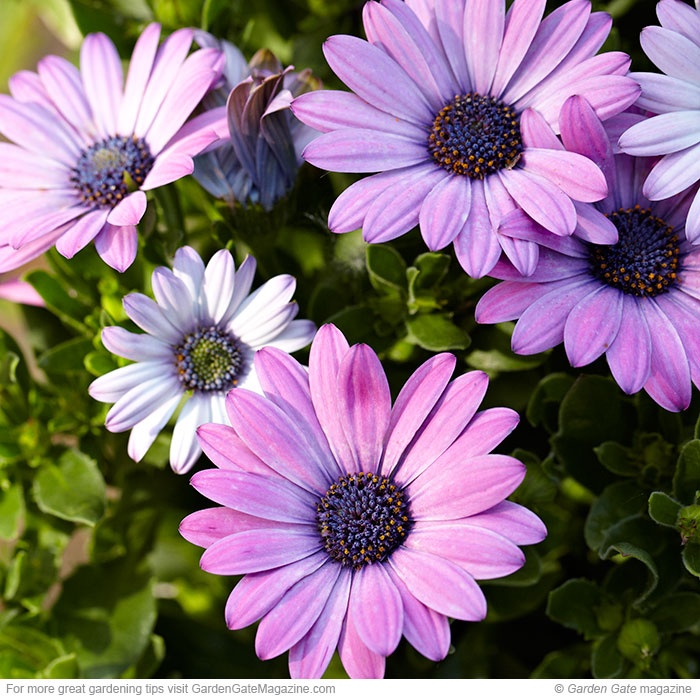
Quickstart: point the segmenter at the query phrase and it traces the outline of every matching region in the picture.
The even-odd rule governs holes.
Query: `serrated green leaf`
[[[8,487],[5,491],[0,491],[0,540],[13,540],[18,537],[25,518],[25,503],[23,490],[21,484],[17,483]]]
[[[684,445],[679,457],[673,481],[674,491],[677,498],[683,503],[689,504],[694,502],[696,493],[700,488],[700,440],[696,439],[690,441]]]
[[[94,460],[76,450],[71,449],[62,454],[57,464],[46,463],[38,471],[34,484],[34,496],[41,511],[72,522],[94,525],[103,515],[105,506],[105,485],[104,480]]]
[[[587,639],[592,639],[603,636],[605,632],[600,625],[595,611],[605,600],[604,592],[598,585],[591,581],[584,579],[571,579],[550,593],[547,605],[547,615],[553,620],[580,633]]]
[[[470,338],[467,332],[457,326],[446,317],[434,314],[412,316],[406,320],[407,335],[406,340],[432,352],[439,352],[449,350],[464,349],[470,345]]]
[[[679,511],[681,504],[666,493],[657,491],[652,493],[649,498],[649,515],[656,523],[675,529]]]

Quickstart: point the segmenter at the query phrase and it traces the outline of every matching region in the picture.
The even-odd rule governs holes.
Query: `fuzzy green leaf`
[[[571,579],[550,593],[547,608],[547,615],[553,620],[580,633],[588,640],[602,636],[605,632],[599,623],[596,610],[604,601],[604,593],[594,582],[583,579]]]
[[[447,350],[464,349],[470,345],[470,339],[467,332],[450,321],[447,317],[435,314],[412,316],[406,320],[407,340],[427,350],[434,352],[439,352]]]
[[[652,493],[649,498],[649,515],[656,523],[675,529],[681,504],[666,493],[657,491]]]
[[[34,483],[34,496],[40,509],[44,512],[72,522],[94,525],[103,515],[105,506],[105,482],[94,460],[76,450],[71,449],[63,453],[57,463],[45,463],[39,470]]]
[[[700,440],[696,439],[688,442],[683,448],[679,457],[674,478],[674,492],[677,498],[683,503],[689,504],[694,502],[696,496],[696,492],[700,490]]]

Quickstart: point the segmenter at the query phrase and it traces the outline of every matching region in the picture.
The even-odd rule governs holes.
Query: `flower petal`
[[[621,292],[608,286],[601,286],[599,289],[583,297],[571,310],[566,320],[564,330],[564,343],[570,363],[575,368],[591,363],[607,350],[619,332],[624,307]]]
[[[348,609],[348,616],[352,621],[359,636],[370,650],[382,656],[388,656],[396,649],[401,637],[403,626],[403,606],[400,594],[382,564],[362,567],[353,576]]]
[[[344,357],[339,367],[336,393],[328,398],[338,402],[338,415],[353,457],[354,471],[361,472],[376,472],[382,453],[385,435],[389,424],[391,411],[391,396],[385,373],[377,356],[368,346],[361,344],[352,347]]]
[[[483,594],[473,578],[463,569],[447,559],[425,552],[420,552],[403,546],[392,553],[389,563],[410,593],[426,606],[439,613],[457,619],[472,621],[482,620],[486,615],[486,603]],[[436,586],[435,581],[440,581],[440,585]]]
[[[289,528],[268,529],[264,530],[258,529],[237,533],[219,540],[210,546],[201,557],[200,565],[203,570],[213,574],[232,575],[260,572],[302,560],[319,551],[322,547],[316,528],[300,527],[295,529]]]

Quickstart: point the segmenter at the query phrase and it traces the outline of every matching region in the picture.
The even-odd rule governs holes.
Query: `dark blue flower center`
[[[593,276],[625,293],[641,297],[653,297],[666,292],[677,282],[680,256],[679,240],[672,227],[648,210],[637,205],[632,208],[618,210],[607,215],[619,231],[619,242],[611,246],[598,245],[590,247],[590,257]]]
[[[408,503],[402,490],[389,479],[369,472],[361,473],[345,475],[333,483],[317,505],[317,524],[324,547],[330,557],[346,566],[359,569],[366,565],[384,561],[405,540],[411,525]]]
[[[98,142],[84,150],[72,171],[71,180],[84,204],[105,208],[112,208],[128,194],[141,186],[153,166],[155,161],[145,140],[134,136],[113,136]]]
[[[180,380],[187,389],[195,391],[227,391],[237,385],[244,366],[244,358],[240,341],[230,334],[221,331],[215,326],[200,328],[184,337],[182,344],[175,349],[176,364]]]
[[[435,161],[446,170],[454,174],[465,175],[473,179],[483,179],[487,176],[502,169],[509,169],[515,166],[523,149],[518,115],[512,107],[490,96],[482,96],[475,92],[457,96],[439,112],[434,121],[428,137],[428,149]]]

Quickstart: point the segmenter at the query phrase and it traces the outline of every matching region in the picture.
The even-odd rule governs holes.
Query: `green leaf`
[[[594,492],[600,492],[610,480],[610,473],[597,461],[593,449],[606,441],[615,440],[624,444],[630,442],[634,423],[630,400],[624,397],[615,383],[607,377],[593,376],[583,376],[578,378],[561,403],[559,414],[559,429],[552,439],[552,447],[570,475]]]
[[[48,664],[41,674],[41,678],[52,679],[71,679],[80,677],[78,663],[75,654],[69,654],[59,657]]]
[[[45,303],[47,308],[66,324],[82,332],[86,332],[88,330],[84,323],[84,319],[89,315],[92,309],[88,306],[72,296],[59,281],[43,270],[36,270],[27,274],[26,278],[41,296]]]
[[[693,575],[700,578],[700,544],[689,543],[683,548],[682,559],[683,563],[686,569]]]
[[[569,374],[561,373],[549,374],[540,381],[531,396],[526,411],[526,416],[529,422],[534,426],[542,424],[551,432],[555,432],[559,405],[574,383],[574,379]]]
[[[591,660],[592,674],[594,678],[616,678],[622,676],[625,664],[624,659],[617,647],[617,634],[610,634],[594,642]]]
[[[421,255],[416,258],[413,266],[407,268],[406,275],[408,286],[408,304],[411,312],[418,312],[422,310],[435,310],[441,308],[444,302],[436,297],[439,293],[439,286],[445,278],[449,269],[451,260],[450,256],[439,253],[429,252]]]
[[[371,284],[379,293],[396,293],[401,294],[405,292],[406,284],[406,265],[400,254],[391,246],[379,244],[367,245],[366,254],[366,263]]]
[[[550,593],[547,605],[547,615],[553,620],[580,633],[587,639],[593,639],[604,635],[605,631],[599,624],[596,609],[605,602],[604,592],[594,582],[584,579],[571,579]]]
[[[104,565],[81,567],[64,583],[63,590],[54,610],[57,629],[67,649],[75,653],[83,676],[90,678],[114,678],[139,661],[149,645],[156,616],[156,607],[150,575],[128,559],[121,559]]]
[[[65,374],[69,372],[83,371],[84,367],[84,356],[93,349],[91,341],[83,338],[74,338],[58,345],[43,353],[38,359],[38,363],[40,367],[50,374]]]
[[[645,492],[634,482],[619,482],[608,486],[594,503],[591,508],[585,524],[584,533],[588,546],[603,556],[611,545],[620,540],[620,528],[628,521],[638,522],[646,508],[647,500]]]
[[[51,663],[65,656],[65,651],[59,640],[53,639],[42,632],[30,626],[21,624],[9,624],[0,628],[0,678],[9,679],[31,678],[44,677],[45,670],[50,667]]]
[[[19,536],[25,517],[25,503],[23,491],[21,484],[17,483],[10,486],[4,491],[0,492],[0,540],[14,540]]]
[[[629,449],[622,445],[614,441],[606,441],[593,449],[600,462],[604,466],[613,473],[622,476],[636,476],[639,472],[639,467],[634,461]]]
[[[470,339],[468,333],[454,324],[447,317],[435,314],[413,316],[406,320],[407,335],[406,340],[432,352],[437,352],[456,349],[465,349],[470,345]]]
[[[72,522],[94,525],[103,515],[105,506],[105,482],[94,460],[76,450],[70,449],[62,454],[57,464],[46,463],[39,469],[34,484],[34,496],[41,511]]]
[[[645,669],[649,668],[653,657],[660,648],[661,640],[656,626],[649,620],[640,618],[630,620],[623,625],[617,640],[618,649],[626,658],[640,668]]]
[[[670,594],[661,599],[649,616],[660,631],[666,633],[677,633],[689,630],[700,622],[700,594],[689,592],[680,592]]]
[[[675,529],[681,504],[670,496],[664,492],[657,491],[652,493],[649,498],[649,515],[656,523],[665,526],[670,527]]]
[[[696,496],[696,492],[700,490],[700,440],[696,439],[690,441],[684,445],[679,457],[673,481],[674,491],[677,498],[683,503],[689,504],[694,502]]]
[[[87,353],[84,358],[84,365],[86,370],[95,376],[101,376],[117,368],[118,366],[112,355],[98,350]]]

